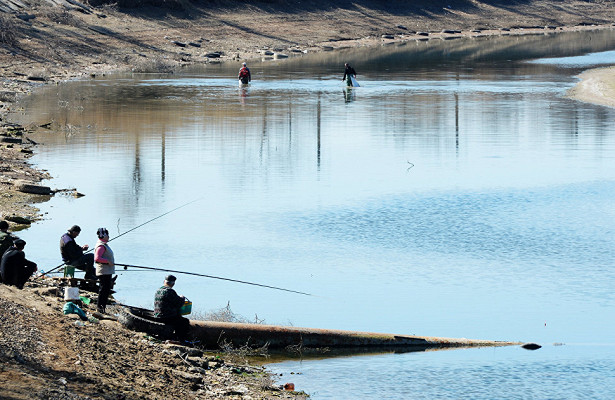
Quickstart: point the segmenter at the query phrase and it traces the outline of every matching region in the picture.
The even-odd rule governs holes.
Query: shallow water
[[[31,138],[43,143],[33,161],[53,174],[52,187],[75,187],[87,196],[77,199],[58,196],[41,206],[48,218],[20,235],[28,241],[27,254],[46,270],[59,264],[58,239],[75,222],[84,229],[77,242],[94,244],[96,228],[106,225],[113,237],[179,206],[197,200],[110,243],[119,262],[176,269],[256,282],[315,294],[311,297],[227,282],[179,276],[177,287],[200,312],[231,305],[233,312],[270,323],[420,335],[537,342],[547,346],[534,353],[517,348],[481,349],[380,355],[285,362],[270,366],[287,380],[318,398],[608,398],[615,384],[614,285],[615,111],[565,98],[581,70],[604,63],[604,53],[615,50],[615,33],[607,31],[555,35],[419,42],[373,49],[359,49],[250,64],[254,80],[249,89],[239,89],[235,83],[236,65],[207,66],[170,76],[143,75],[102,77],[46,89],[26,100],[22,122],[53,122],[63,133],[41,132]],[[123,302],[152,307],[153,293],[166,274],[129,271],[119,274],[116,297]],[[346,60],[356,68],[361,88],[346,90],[341,85],[340,65]]]

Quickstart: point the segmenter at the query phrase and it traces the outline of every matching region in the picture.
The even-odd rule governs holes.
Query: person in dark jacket
[[[353,86],[352,82],[351,77],[355,77],[356,79],[356,73],[354,69],[347,63],[345,63],[345,68],[344,75],[342,81],[346,81],[348,87],[349,86]]]
[[[18,238],[8,232],[9,224],[4,220],[0,222],[0,257],[11,247],[13,246],[14,241]]]
[[[75,238],[80,234],[81,229],[78,225],[74,225],[60,238],[60,249],[63,261],[68,265],[73,266],[81,270],[85,271],[84,279],[97,279],[96,276],[94,266],[94,254],[84,254],[84,251],[88,250],[89,246],[87,245],[80,246],[75,242]]]
[[[15,286],[21,290],[27,281],[37,270],[37,264],[26,259],[25,254],[23,250],[26,244],[25,240],[17,239],[12,247],[10,248],[4,253],[0,262],[0,276],[3,283],[9,285]]]
[[[158,289],[155,295],[154,310],[154,317],[159,319],[164,323],[173,327],[176,338],[181,341],[186,341],[190,325],[188,319],[183,317],[180,312],[180,308],[185,304],[185,297],[177,294],[173,288],[177,277],[169,274],[165,279],[163,286]]]

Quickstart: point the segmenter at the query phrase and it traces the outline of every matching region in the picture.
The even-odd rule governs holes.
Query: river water
[[[287,60],[250,63],[254,80],[248,89],[239,89],[234,78],[239,65],[210,65],[163,76],[146,74],[107,76],[45,88],[23,101],[24,112],[14,117],[26,123],[51,123],[60,134],[42,129],[31,138],[42,143],[32,161],[52,173],[51,187],[76,188],[87,196],[78,199],[58,195],[40,206],[47,218],[20,235],[28,241],[27,255],[46,270],[59,264],[58,237],[73,223],[84,228],[77,242],[94,244],[97,227],[108,227],[113,237],[179,206],[191,203],[110,243],[119,262],[196,272],[313,293],[313,297],[229,282],[179,275],[176,289],[193,301],[197,313],[229,306],[237,314],[275,324],[465,338],[538,342],[544,347],[531,353],[518,347],[298,359],[271,365],[282,383],[291,382],[317,399],[511,399],[611,399],[615,381],[615,206],[615,111],[565,98],[582,69],[614,62],[615,38],[613,31],[566,34],[427,41],[294,57]],[[118,277],[116,299],[149,308],[165,273],[128,271]],[[346,60],[356,68],[361,87],[348,90],[341,86],[342,65]]]

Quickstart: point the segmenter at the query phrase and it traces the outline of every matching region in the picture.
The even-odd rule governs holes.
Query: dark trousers
[[[180,341],[184,341],[188,339],[188,335],[190,326],[190,321],[186,318],[185,318],[180,315],[173,317],[160,318],[161,322],[162,322],[173,327],[176,339]]]
[[[90,253],[88,254],[84,254],[79,258],[75,260],[68,263],[70,265],[85,272],[84,279],[98,279],[95,273],[94,262],[94,254]]]
[[[5,270],[1,280],[4,284],[16,286],[17,288],[22,289],[24,285],[37,269],[35,262],[21,267],[10,270]]]
[[[112,284],[112,275],[98,275],[99,283],[98,309],[99,312],[105,312],[106,307],[111,290]]]

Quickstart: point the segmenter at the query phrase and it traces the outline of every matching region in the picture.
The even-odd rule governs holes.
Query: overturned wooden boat
[[[223,344],[230,344],[236,347],[248,346],[253,347],[259,347],[266,346],[271,349],[282,349],[299,346],[306,348],[402,348],[417,351],[436,348],[475,347],[487,347],[521,345],[521,342],[466,339],[464,338],[449,338],[352,331],[294,327],[271,325],[190,320],[190,334],[208,349],[217,349]],[[169,338],[172,333],[169,327],[156,320],[150,310],[132,307],[122,307],[118,320],[127,328],[148,333],[163,338]]]

